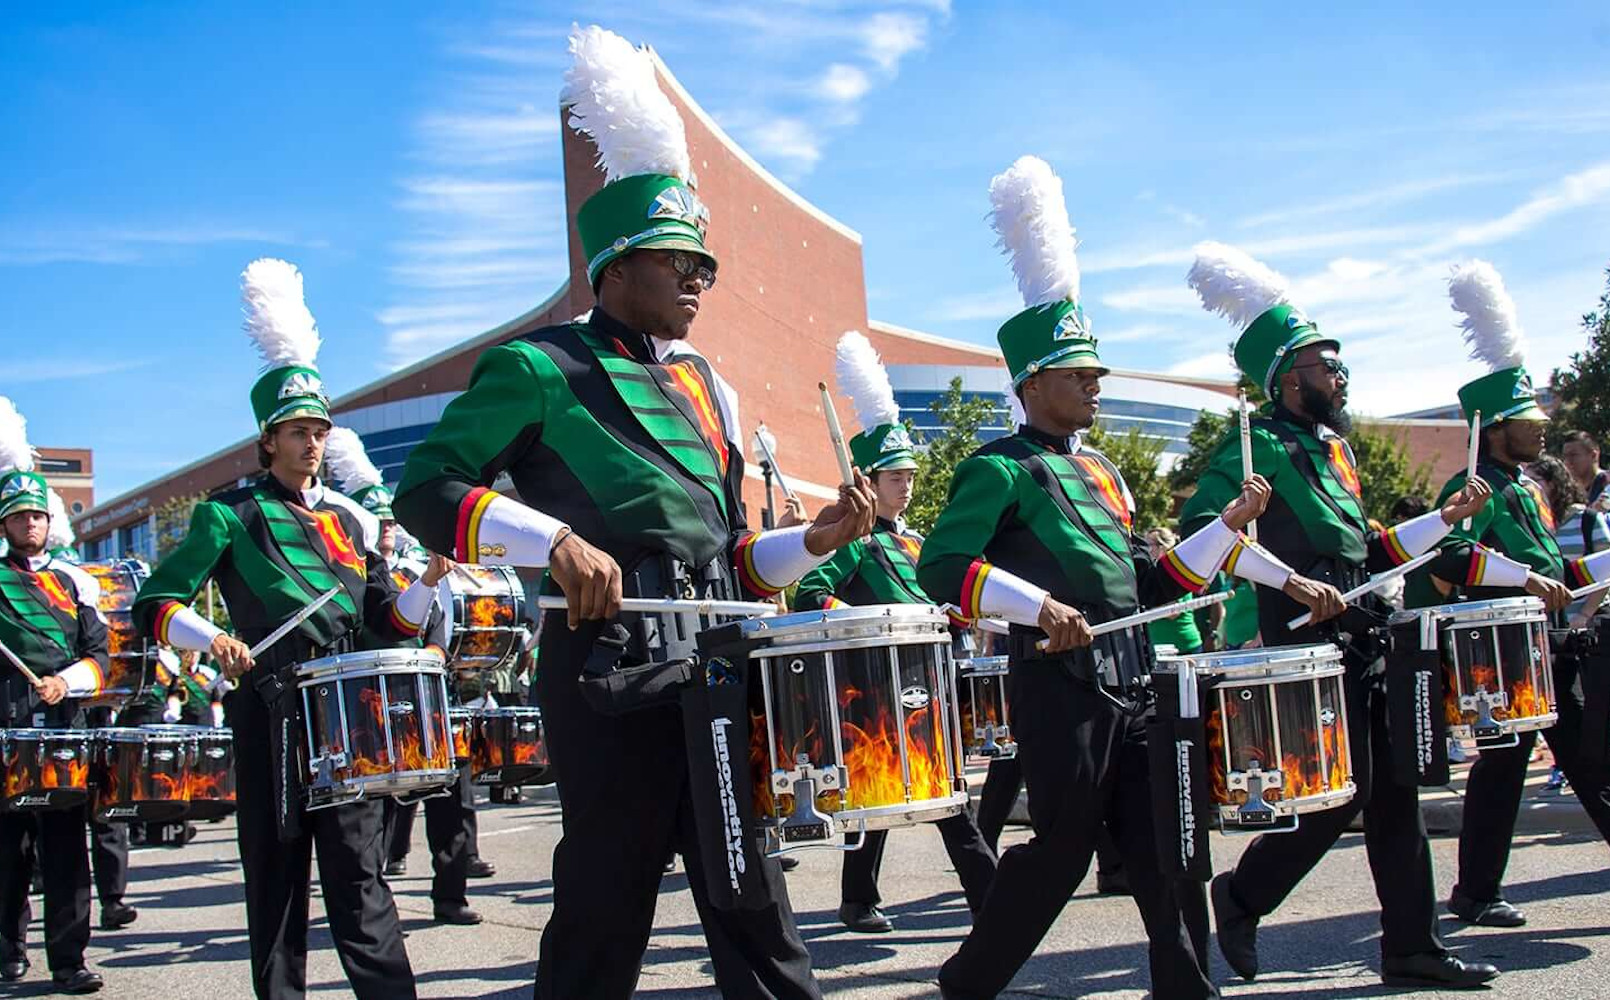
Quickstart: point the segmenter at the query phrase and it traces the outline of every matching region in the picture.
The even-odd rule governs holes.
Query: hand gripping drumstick
[[[852,466],[843,434],[832,400],[825,382],[819,382],[823,410],[828,424],[829,432],[839,466],[843,485],[854,486],[854,478]]]
[[[771,603],[755,602],[663,598],[623,598],[620,609],[624,612],[652,614],[657,613],[681,613],[746,617],[762,616],[776,614],[777,606]],[[566,610],[570,607],[567,598],[557,595],[548,595],[537,598],[537,607],[542,610]]]
[[[1477,410],[1473,413],[1468,449],[1467,470],[1467,484],[1475,479],[1477,466],[1481,421],[1481,411]],[[1466,517],[1462,523],[1462,530],[1469,530],[1472,522],[1472,517]]]
[[[1437,556],[1439,552],[1435,549],[1424,553],[1398,566],[1371,577],[1368,581],[1341,595],[1344,604],[1348,604],[1360,597],[1371,592],[1392,581],[1406,575]],[[1312,619],[1312,612],[1307,612],[1288,622],[1288,629],[1295,630],[1308,624]]]
[[[1093,637],[1124,630],[1150,622],[1169,618],[1227,601],[1232,595],[1232,591],[1223,591],[1142,611],[1117,619],[1091,626],[1090,631]],[[1043,651],[1049,646],[1049,639],[1041,639],[1036,644],[1036,649]]]
[[[43,686],[42,679],[29,668],[4,642],[0,640],[0,651],[35,689],[39,689]]]
[[[1245,391],[1238,391],[1238,415],[1243,483],[1254,474],[1248,405],[1248,401]],[[1248,539],[1253,542],[1258,540],[1256,518],[1247,523],[1245,530]]]
[[[278,641],[310,617],[339,592],[341,588],[338,584],[311,601],[249,650],[249,655],[254,660]]]

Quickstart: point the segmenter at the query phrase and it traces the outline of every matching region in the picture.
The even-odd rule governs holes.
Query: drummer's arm
[[[1373,573],[1389,570],[1441,545],[1450,537],[1461,538],[1468,543],[1480,537],[1480,532],[1466,533],[1461,528],[1465,514],[1475,507],[1472,524],[1480,523],[1482,532],[1495,516],[1495,504],[1502,503],[1485,480],[1478,480],[1477,485],[1467,491],[1462,475],[1446,484],[1438,501],[1438,508],[1383,530],[1370,532],[1366,537],[1368,570]],[[1442,566],[1444,571],[1458,572],[1455,558]]]
[[[544,381],[536,366],[553,366],[547,356],[524,344],[510,344],[487,350],[477,362],[468,389],[449,404],[431,432],[409,455],[393,506],[401,525],[431,551],[450,554],[457,562],[536,567],[549,566],[551,548],[570,530],[564,522],[487,488],[515,457],[540,440],[545,413]]]
[[[801,611],[830,609],[848,605],[834,595],[856,577],[865,544],[862,540],[856,540],[838,549],[826,562],[807,573],[800,580],[794,603],[794,610]]]
[[[936,603],[953,605],[966,618],[996,617],[1027,626],[1037,626],[1048,591],[989,562],[983,555],[1002,524],[1015,509],[1018,469],[993,455],[974,455],[958,465],[953,476],[948,502],[922,546],[917,569],[918,582]]]
[[[237,530],[244,536],[244,528],[231,510],[212,501],[204,501],[195,507],[188,533],[178,547],[155,567],[138,594],[133,606],[133,617],[142,634],[152,641],[184,650],[208,651],[223,631],[192,609],[190,603],[228,551]]]
[[[1485,535],[1501,510],[1502,498],[1495,494],[1482,509],[1472,516],[1468,528],[1462,523],[1455,523],[1437,544],[1438,555],[1425,567],[1440,591],[1448,592],[1457,587],[1486,587],[1525,588],[1530,580],[1530,567],[1478,541]]]
[[[97,695],[103,690],[108,666],[108,638],[107,625],[99,610],[94,591],[86,594],[86,589],[80,586],[76,576],[67,574],[74,584],[77,607],[78,632],[75,652],[79,658],[56,673],[66,683],[68,696],[78,698]]]
[[[875,518],[875,499],[866,476],[858,470],[854,474],[854,484],[840,487],[838,501],[819,511],[814,521],[804,524],[754,533],[734,523],[732,561],[739,583],[753,596],[769,599],[831,558],[834,553],[867,534],[873,526]],[[729,476],[735,476],[735,465],[729,468]]]

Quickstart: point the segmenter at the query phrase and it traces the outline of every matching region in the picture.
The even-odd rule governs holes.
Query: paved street
[[[134,998],[249,998],[243,911],[231,824],[204,826],[198,840],[182,851],[147,849],[135,853],[130,901],[142,910],[139,921],[121,932],[95,932],[89,961],[108,979],[107,996]],[[487,807],[482,813],[482,854],[500,868],[496,879],[472,883],[472,903],[489,918],[478,928],[437,927],[430,922],[428,865],[420,822],[409,874],[395,882],[422,997],[529,997],[537,939],[551,901],[548,859],[558,834],[556,801],[540,792],[520,806]],[[938,995],[932,981],[938,964],[952,952],[968,926],[964,903],[936,832],[920,827],[892,835],[882,883],[897,933],[873,937],[847,934],[836,922],[838,859],[825,852],[809,852],[789,883],[826,995],[905,999]],[[1528,910],[1532,924],[1521,931],[1458,930],[1445,921],[1450,943],[1466,955],[1492,960],[1508,971],[1488,997],[1602,998],[1610,992],[1610,853],[1576,822],[1563,833],[1527,832],[1515,853],[1510,875],[1511,897]],[[1349,834],[1262,933],[1264,976],[1255,985],[1229,984],[1222,962],[1215,969],[1229,996],[1326,998],[1386,996],[1375,975],[1377,926],[1361,835]],[[1139,998],[1144,995],[1144,957],[1138,918],[1127,900],[1096,897],[1091,876],[1013,986],[1015,996]],[[641,996],[662,998],[714,997],[690,898],[680,871],[666,879],[641,982]],[[310,975],[314,996],[348,995],[321,919],[315,933]],[[49,990],[35,921],[30,979],[0,996],[38,996]],[[1455,841],[1434,840],[1442,895],[1452,880]],[[1238,855],[1245,841],[1217,836],[1212,847],[1221,870]],[[1005,842],[1023,840],[1027,831],[1009,827]],[[1563,809],[1556,796],[1546,809]]]

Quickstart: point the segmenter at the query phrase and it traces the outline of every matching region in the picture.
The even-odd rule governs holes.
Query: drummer
[[[910,502],[918,465],[909,434],[899,417],[887,374],[871,343],[860,332],[850,331],[840,339],[837,349],[837,385],[841,392],[850,395],[863,429],[849,441],[853,463],[870,478],[878,518],[870,535],[842,547],[830,559],[801,579],[794,602],[798,611],[871,604],[932,603],[916,581],[916,564],[923,537],[907,527],[902,517]],[[839,918],[848,929],[860,933],[887,933],[894,925],[879,907],[878,875],[888,831],[867,832],[859,849],[844,855]],[[969,808],[935,823],[963,886],[969,910],[975,914],[981,908],[995,869],[995,855],[985,843]]]
[[[1344,590],[1363,582],[1369,573],[1397,566],[1438,543],[1458,520],[1483,507],[1490,492],[1484,483],[1472,483],[1447,498],[1442,508],[1380,531],[1366,517],[1354,455],[1344,439],[1352,424],[1346,406],[1350,373],[1339,357],[1340,341],[1325,335],[1286,299],[1284,278],[1234,247],[1204,242],[1188,277],[1209,310],[1223,314],[1243,330],[1233,348],[1241,372],[1271,401],[1250,424],[1252,468],[1274,488],[1268,510],[1257,522],[1258,539],[1271,553],[1308,575]],[[1466,963],[1448,953],[1438,933],[1430,850],[1416,789],[1391,780],[1382,653],[1369,642],[1369,627],[1382,621],[1388,608],[1377,597],[1362,600],[1378,616],[1367,620],[1354,611],[1335,626],[1288,629],[1287,622],[1305,610],[1290,588],[1256,587],[1263,647],[1336,641],[1343,646],[1352,767],[1358,791],[1345,805],[1304,815],[1297,831],[1260,835],[1233,870],[1214,879],[1212,894],[1220,949],[1235,972],[1249,981],[1257,975],[1256,927],[1318,862],[1362,809],[1369,858],[1382,911],[1382,977],[1387,984],[1449,988],[1471,988],[1494,978],[1499,970],[1485,963]],[[1187,532],[1210,521],[1244,476],[1240,435],[1234,427],[1217,448],[1179,520]],[[1482,571],[1490,579],[1516,565],[1492,553]]]
[[[1012,257],[1027,307],[1003,325],[997,336],[1028,421],[1014,433],[983,446],[955,469],[948,502],[921,550],[917,580],[933,600],[955,604],[967,617],[1001,617],[1013,625],[1008,641],[1011,724],[1024,774],[1034,838],[1003,853],[992,888],[966,942],[940,970],[940,990],[949,998],[993,997],[1002,991],[1035,949],[1087,872],[1100,826],[1106,825],[1124,856],[1129,886],[1149,935],[1152,990],[1163,1000],[1217,995],[1207,972],[1205,900],[1199,890],[1163,877],[1156,854],[1145,731],[1138,691],[1152,663],[1144,625],[1093,639],[1089,626],[1201,589],[1230,553],[1240,527],[1262,510],[1268,487],[1255,479],[1227,504],[1223,518],[1176,545],[1155,564],[1132,530],[1133,502],[1117,466],[1080,440],[1099,410],[1100,380],[1106,373],[1077,297],[1079,274],[1060,181],[1038,157],[1023,157],[991,184],[995,228]],[[1243,558],[1244,572],[1256,565],[1284,580],[1288,571]]]
[[[250,393],[258,430],[258,460],[266,473],[247,486],[224,491],[195,506],[188,535],[142,587],[133,610],[146,636],[178,648],[207,651],[229,679],[246,678],[224,701],[236,753],[238,838],[244,875],[254,990],[262,1000],[294,1000],[305,995],[310,859],[315,842],[329,928],[353,992],[358,998],[410,998],[417,995],[392,895],[381,875],[381,804],[370,799],[309,812],[302,807],[294,665],[352,649],[365,628],[392,642],[415,638],[446,565],[435,562],[420,581],[399,595],[374,548],[378,533],[376,519],[317,479],[330,423],[327,399],[314,360],[319,338],[302,297],[302,276],[285,261],[262,259],[250,264],[242,277],[248,332],[269,365]],[[188,606],[210,577],[219,585],[237,634],[226,634]],[[337,595],[254,660],[249,648],[332,586]]]
[[[99,693],[108,666],[107,628],[93,591],[81,586],[80,577],[56,566],[45,548],[51,523],[45,478],[34,470],[34,457],[26,439],[24,421],[9,399],[0,396],[0,522],[9,551],[0,562],[0,641],[42,681],[35,689],[6,657],[0,657],[0,728],[82,728],[78,699]],[[47,959],[56,991],[76,994],[96,992],[104,986],[101,976],[85,967],[84,953],[90,938],[90,864],[86,841],[88,809],[84,804],[65,808],[0,813],[0,982],[22,980],[30,966],[26,948],[29,888],[36,845],[44,883],[44,923]]]
[[[571,35],[570,121],[595,140],[608,182],[580,207],[577,225],[596,305],[584,320],[538,330],[482,354],[463,393],[408,459],[395,506],[404,526],[431,548],[465,561],[547,568],[570,610],[549,613],[539,641],[541,667],[534,684],[558,785],[565,831],[553,859],[554,907],[541,939],[536,996],[626,998],[636,986],[666,860],[674,849],[684,856],[719,988],[729,997],[819,997],[777,863],[764,861],[754,909],[722,911],[710,905],[695,834],[683,726],[674,689],[637,701],[613,699],[607,686],[618,666],[671,660],[692,654],[677,630],[698,625],[692,615],[660,620],[619,612],[621,596],[738,598],[740,584],[758,598],[770,597],[871,527],[875,508],[863,475],[809,525],[750,534],[742,504],[743,450],[734,392],[687,341],[703,295],[714,285],[717,261],[703,242],[708,215],[687,181],[689,160],[680,117],[656,85],[647,55],[594,26]],[[487,488],[507,470],[520,501]]]
[[[1529,374],[1520,364],[1519,332],[1509,320],[1515,309],[1480,309],[1472,303],[1511,302],[1496,270],[1480,261],[1456,269],[1450,285],[1456,309],[1465,312],[1464,326],[1475,356],[1491,360],[1494,371],[1462,386],[1457,395],[1467,424],[1479,410],[1482,422],[1477,473],[1490,487],[1492,495],[1467,526],[1457,525],[1442,545],[1469,563],[1473,545],[1501,552],[1524,566],[1524,577],[1472,587],[1462,573],[1426,571],[1410,579],[1405,602],[1412,607],[1531,595],[1542,597],[1557,629],[1565,625],[1560,614],[1570,601],[1567,584],[1577,586],[1610,576],[1610,551],[1566,561],[1555,540],[1553,513],[1538,484],[1523,469],[1541,455],[1549,417],[1537,403]],[[1517,927],[1527,922],[1523,912],[1504,898],[1502,884],[1536,730],[1521,732],[1516,746],[1482,749],[1470,773],[1465,794],[1457,879],[1447,907],[1461,921],[1482,926]],[[1557,648],[1551,657],[1558,722],[1543,732],[1555,761],[1602,836],[1610,842],[1610,773],[1583,754],[1583,695],[1576,682],[1580,663],[1573,649]],[[1460,472],[1442,488],[1443,500],[1458,490],[1465,477]]]

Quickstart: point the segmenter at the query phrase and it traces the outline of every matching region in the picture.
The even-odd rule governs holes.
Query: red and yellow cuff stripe
[[[982,560],[973,560],[963,578],[958,606],[966,617],[975,618],[984,617],[982,602],[986,581],[994,566]]]
[[[848,603],[833,596],[829,595],[824,601],[822,605],[822,610],[831,610],[839,608],[850,607]]]
[[[1472,547],[1471,559],[1465,583],[1466,587],[1480,585],[1486,571],[1487,561],[1487,551],[1484,546],[1477,544]]]
[[[1588,567],[1586,556],[1566,562],[1566,573],[1572,585],[1572,589],[1577,589],[1597,582]]]
[[[86,695],[75,695],[75,697],[87,697],[98,695],[103,692],[106,682],[106,674],[100,664],[93,657],[85,657],[70,665],[67,669],[80,665],[87,666],[94,678],[93,688]],[[66,671],[58,671],[58,676]]]
[[[1396,526],[1383,532],[1383,542],[1387,555],[1394,565],[1400,565],[1411,560],[1413,557],[1402,544]]]
[[[955,608],[947,606],[944,610],[951,626],[963,630],[970,628],[974,625],[976,619],[966,617],[959,613]]]
[[[1193,593],[1199,593],[1206,588],[1209,578],[1198,574],[1187,565],[1178,555],[1175,549],[1169,549],[1160,562],[1172,578],[1185,589]],[[1234,560],[1246,542],[1238,541],[1231,554],[1230,559]]]
[[[455,559],[460,562],[473,564],[477,562],[480,549],[479,529],[486,510],[499,495],[494,491],[484,487],[477,487],[467,494],[459,505],[455,535]]]
[[[417,636],[420,629],[420,623],[410,622],[400,611],[395,600],[389,610],[391,624],[396,631],[405,636]]]
[[[734,552],[734,565],[740,584],[753,595],[768,599],[781,591],[784,587],[771,585],[759,575],[754,562],[754,549],[755,543],[762,533],[756,532],[745,537],[739,541]]]
[[[155,626],[152,631],[156,642],[166,645],[171,645],[169,634],[169,627],[174,616],[183,609],[184,605],[172,600],[167,600],[160,605],[155,618]]]

